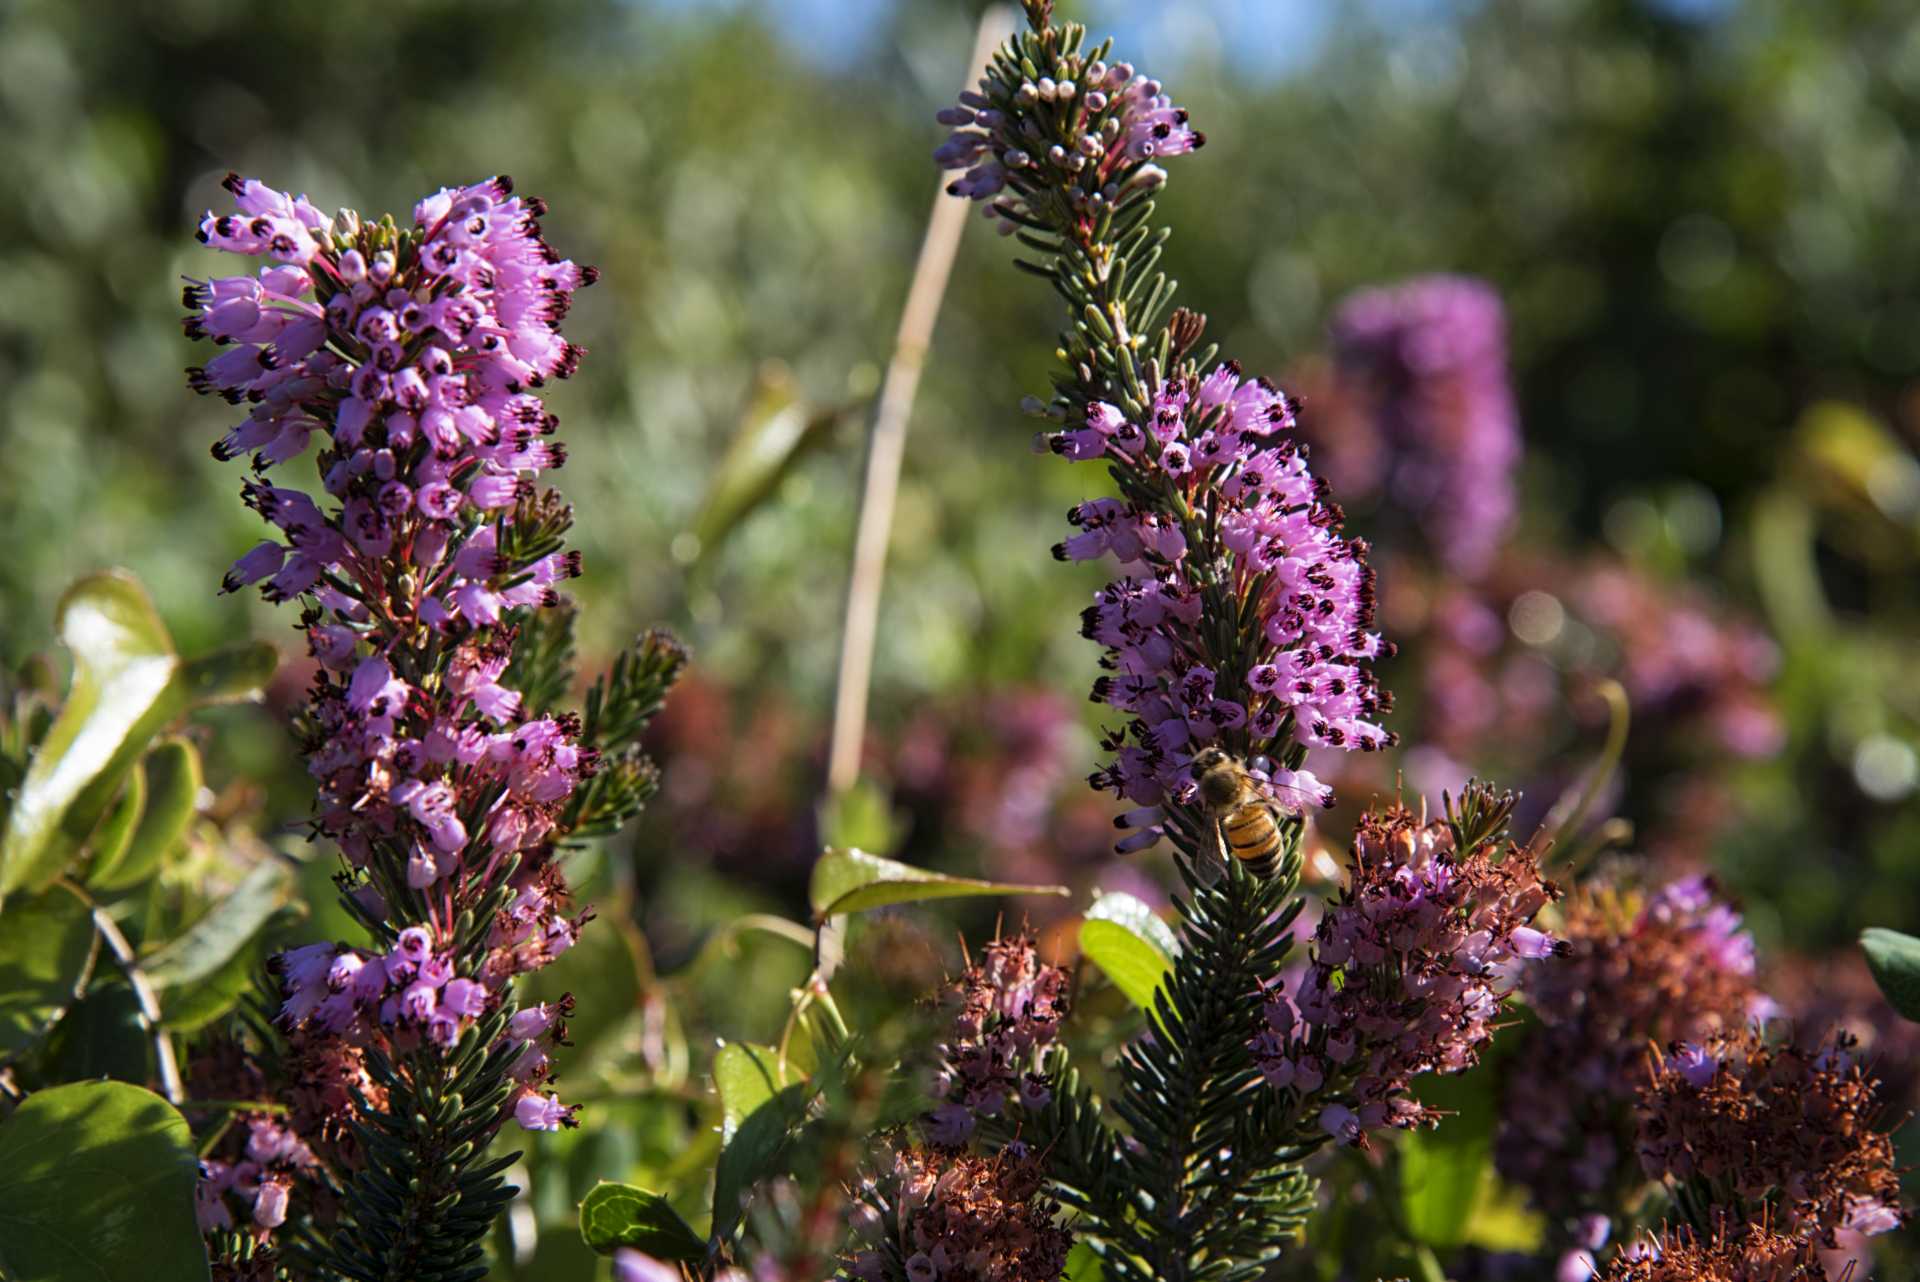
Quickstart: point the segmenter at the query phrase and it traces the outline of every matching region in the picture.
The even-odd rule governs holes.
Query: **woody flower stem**
[[[828,792],[830,799],[851,789],[860,771],[881,589],[909,419],[929,344],[964,226],[968,203],[940,191],[935,196],[873,420],[846,607],[829,749]],[[1012,27],[1012,15],[1005,6],[994,5],[981,14],[969,67],[979,69]]]

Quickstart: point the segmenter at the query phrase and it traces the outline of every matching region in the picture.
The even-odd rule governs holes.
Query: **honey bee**
[[[1223,861],[1230,853],[1255,878],[1271,878],[1278,870],[1285,844],[1280,825],[1284,811],[1262,788],[1258,779],[1240,759],[1216,747],[1209,747],[1194,756],[1192,763],[1200,803],[1215,826],[1216,838]]]

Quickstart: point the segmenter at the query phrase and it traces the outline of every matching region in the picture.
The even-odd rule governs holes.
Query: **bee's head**
[[[1191,763],[1193,772],[1197,776],[1218,768],[1229,760],[1228,754],[1218,747],[1207,747],[1194,756]]]

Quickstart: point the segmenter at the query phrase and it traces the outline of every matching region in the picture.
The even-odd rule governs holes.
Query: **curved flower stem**
[[[150,981],[138,964],[136,955],[117,925],[103,909],[94,906],[91,912],[94,927],[135,995],[143,1024],[151,1036],[155,1053],[156,1069],[165,1098],[176,1106],[184,1101],[185,1094],[170,1037],[161,1024],[161,1011]]]
[[[829,751],[828,793],[836,796],[851,787],[859,774],[885,561],[898,489],[907,427],[925,358],[971,202],[937,190],[869,435],[866,472],[848,592]],[[982,13],[969,66],[977,73],[1014,26],[1011,11],[997,4]]]

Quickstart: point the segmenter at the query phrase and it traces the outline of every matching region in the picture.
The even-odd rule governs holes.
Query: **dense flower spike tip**
[[[1391,650],[1373,630],[1374,586],[1364,544],[1340,536],[1342,516],[1292,435],[1297,407],[1281,389],[1207,353],[1192,357],[1205,318],[1182,310],[1157,329],[1153,320],[1173,292],[1170,280],[1150,273],[1161,243],[1148,226],[1146,197],[1166,176],[1154,162],[1195,149],[1204,140],[1156,82],[1079,48],[1079,28],[1052,29],[1045,4],[1028,5],[1034,33],[1003,45],[979,85],[939,118],[957,129],[935,155],[941,165],[969,170],[950,190],[980,200],[1051,262],[1021,265],[1051,278],[1068,301],[1075,332],[1062,352],[1072,373],[1049,403],[1031,399],[1028,407],[1056,425],[1042,440],[1062,457],[1106,463],[1122,495],[1088,501],[1068,513],[1075,533],[1052,550],[1063,561],[1111,557],[1122,571],[1085,612],[1082,631],[1107,649],[1092,697],[1129,717],[1105,742],[1114,757],[1090,782],[1136,804],[1122,826],[1140,828],[1120,849],[1140,849],[1172,831],[1190,855],[1205,845],[1206,823],[1193,803],[1192,756],[1212,743],[1247,759],[1270,758],[1258,775],[1272,802],[1294,815],[1331,802],[1330,790],[1302,767],[1308,746],[1374,750],[1394,741],[1375,721],[1391,704],[1366,664]]]
[[[1349,883],[1315,928],[1313,959],[1292,993],[1274,991],[1266,1004],[1267,1026],[1250,1046],[1262,1073],[1273,1088],[1327,1099],[1319,1119],[1323,1130],[1346,1144],[1362,1144],[1373,1128],[1430,1126],[1438,1119],[1409,1093],[1413,1077],[1428,1072],[1455,1073],[1471,1067],[1492,1035],[1505,999],[1516,990],[1526,962],[1565,955],[1567,946],[1530,925],[1538,912],[1560,893],[1540,876],[1531,854],[1504,841],[1504,829],[1479,823],[1479,793],[1471,790],[1465,808],[1447,821],[1426,822],[1402,807],[1367,813],[1355,834]]]
[[[1340,305],[1330,328],[1342,389],[1360,403],[1359,442],[1341,440],[1337,454],[1347,472],[1373,470],[1368,487],[1382,490],[1393,507],[1413,515],[1450,571],[1473,578],[1486,570],[1510,525],[1516,505],[1514,475],[1522,450],[1517,414],[1508,380],[1505,313],[1498,295],[1485,283],[1466,277],[1430,276],[1356,294]]]
[[[977,1118],[998,1116],[1010,1100],[1027,1109],[1044,1108],[1052,1094],[1041,1060],[1067,1015],[1071,980],[1064,970],[1040,961],[1032,935],[1022,935],[990,942],[982,958],[949,987],[948,996],[956,1008],[951,1041],[940,1047],[944,1065],[936,1079],[934,1093],[942,1101],[925,1121],[926,1138],[934,1145],[959,1146],[972,1135]]]
[[[868,1183],[861,1191],[861,1208],[855,1218],[874,1238],[874,1244],[854,1253],[845,1266],[853,1278],[877,1282],[1054,1282],[1063,1275],[1073,1237],[1055,1222],[1060,1207],[1044,1193],[1045,1176],[1035,1156],[1011,1148],[989,1158],[944,1150],[906,1147],[896,1153],[887,1179]]]
[[[218,249],[268,260],[256,274],[188,282],[186,331],[223,349],[188,381],[250,411],[213,449],[217,459],[253,454],[242,498],[275,530],[223,579],[228,592],[257,581],[270,600],[303,599],[302,625],[318,668],[297,728],[319,798],[313,827],[345,856],[344,904],[380,941],[372,949],[317,942],[274,957],[281,1072],[294,1092],[290,1138],[272,1161],[208,1163],[202,1214],[216,1224],[244,1194],[256,1225],[287,1215],[282,1173],[312,1151],[359,1189],[368,1107],[411,1117],[463,1070],[478,1117],[433,1106],[399,1143],[435,1164],[417,1183],[420,1204],[381,1230],[391,1197],[362,1201],[360,1223],[339,1234],[341,1259],[373,1249],[403,1268],[419,1268],[446,1208],[493,1193],[498,1173],[460,1174],[507,1119],[537,1131],[574,1125],[573,1111],[546,1088],[572,999],[519,1011],[511,981],[565,954],[592,914],[575,909],[554,856],[561,840],[611,828],[640,807],[653,779],[634,742],[685,659],[676,642],[649,634],[593,692],[587,721],[528,704],[564,695],[568,673],[527,675],[567,627],[558,587],[582,568],[562,542],[572,514],[537,478],[566,460],[537,387],[573,372],[582,352],[559,334],[572,295],[596,274],[557,255],[540,234],[544,203],[515,196],[505,177],[437,192],[416,205],[410,228],[344,211],[327,219],[308,201],[229,175],[237,211],[204,218],[199,239]],[[265,478],[315,446],[320,489],[311,493]],[[436,1155],[456,1146],[470,1155],[455,1164]],[[439,1267],[469,1268],[441,1249]]]
[[[1749,1223],[1765,1217],[1783,1229],[1830,1241],[1836,1231],[1849,1230],[1870,1236],[1899,1228],[1906,1220],[1891,1136],[1874,1128],[1881,1110],[1874,1077],[1855,1059],[1852,1036],[1840,1032],[1824,1043],[1772,1045],[1757,1028],[1700,1041],[1676,1043],[1657,1059],[1639,1100],[1639,1156],[1648,1176],[1704,1185],[1710,1205],[1739,1213]]]
[[[1576,892],[1560,909],[1570,955],[1555,966],[1529,968],[1523,983],[1525,1000],[1537,1019],[1505,1071],[1495,1153],[1502,1175],[1527,1189],[1538,1207],[1565,1217],[1610,1204],[1603,1195],[1638,1183],[1633,1155],[1633,1106],[1650,1047],[1734,1032],[1773,1012],[1772,1004],[1755,985],[1754,941],[1707,878],[1691,875],[1645,895],[1589,888]]]

